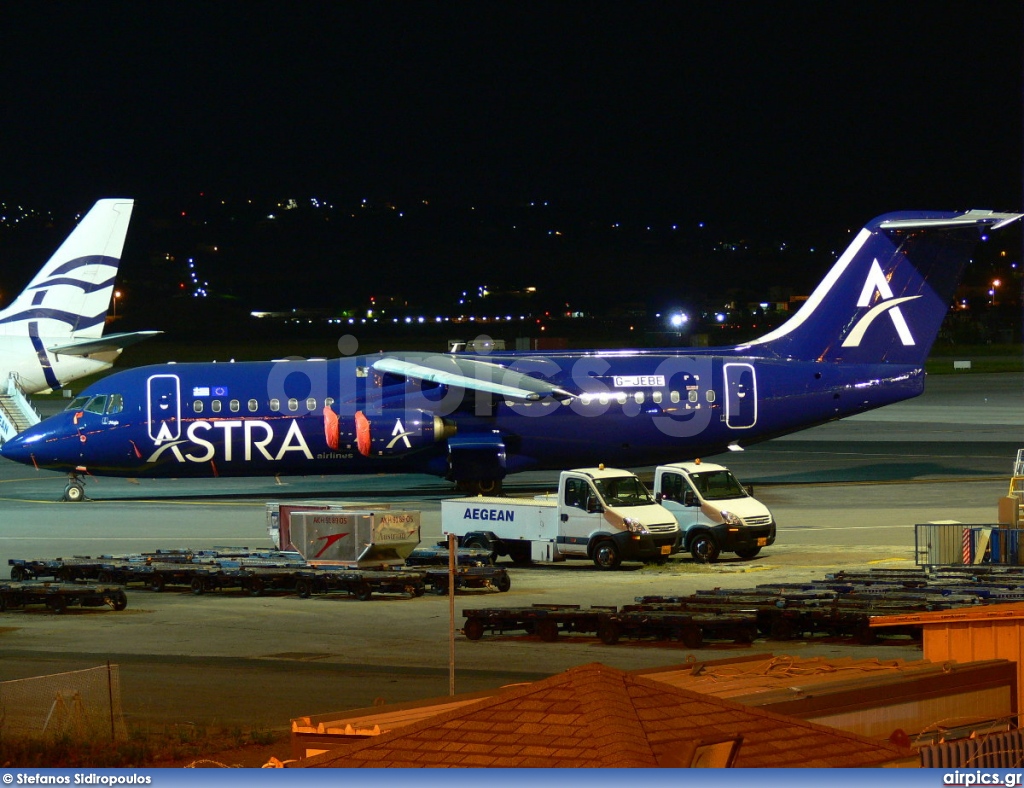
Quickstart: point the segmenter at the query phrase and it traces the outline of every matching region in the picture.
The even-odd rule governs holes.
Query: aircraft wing
[[[496,394],[513,399],[537,401],[547,396],[572,399],[575,395],[545,380],[537,378],[501,365],[473,358],[439,354],[426,356],[398,358],[386,355],[371,364],[375,370],[440,384]]]
[[[118,333],[46,348],[49,352],[58,355],[86,356],[96,353],[116,351],[162,333],[162,331],[146,331]]]

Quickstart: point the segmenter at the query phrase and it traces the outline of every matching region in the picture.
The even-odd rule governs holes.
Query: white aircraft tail
[[[97,202],[23,291],[10,306],[0,311],[0,336],[32,336],[34,344],[41,339],[96,339],[102,335],[133,207],[132,199],[104,199]]]

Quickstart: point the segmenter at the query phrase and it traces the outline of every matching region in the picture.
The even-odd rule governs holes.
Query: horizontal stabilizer
[[[162,333],[162,331],[150,330],[148,331],[130,332],[107,335],[97,338],[84,340],[47,348],[49,352],[55,355],[62,355],[85,356],[97,353],[117,351],[134,344]]]
[[[992,230],[996,230],[1022,217],[1021,213],[1002,213],[985,210],[969,210],[962,214],[947,217],[931,218],[886,219],[879,223],[879,227],[886,229],[893,228],[976,226],[989,226]]]
[[[563,389],[543,380],[507,368],[501,365],[470,358],[448,355],[429,355],[431,356],[398,358],[386,356],[375,361],[372,366],[375,370],[440,384],[496,394],[514,399],[536,401],[548,396],[563,398],[575,396]]]

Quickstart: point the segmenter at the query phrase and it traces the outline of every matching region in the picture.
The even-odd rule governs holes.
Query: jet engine
[[[455,425],[436,415],[424,411],[384,407],[372,416],[358,410],[351,421],[339,418],[332,409],[325,407],[323,412],[326,442],[335,451],[350,447],[353,443],[360,454],[367,457],[391,457],[400,456],[454,436],[456,432]]]

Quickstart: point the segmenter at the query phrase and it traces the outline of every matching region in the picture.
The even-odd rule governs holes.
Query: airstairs
[[[27,428],[39,423],[41,419],[40,415],[31,404],[19,384],[16,373],[11,373],[6,382],[0,389],[0,445]]]
[[[1024,523],[1024,449],[1019,449],[1017,453],[1008,493],[1009,497],[1015,498],[1017,502],[1016,513],[1016,523]]]

